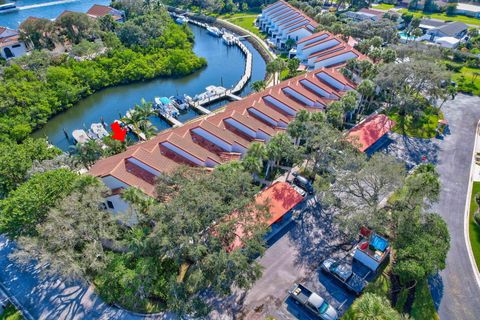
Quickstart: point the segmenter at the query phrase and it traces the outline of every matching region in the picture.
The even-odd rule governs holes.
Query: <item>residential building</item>
[[[100,178],[111,189],[111,194],[107,197],[108,207],[114,214],[127,206],[119,196],[121,190],[132,186],[139,188],[149,195],[155,196],[155,180],[159,175],[173,171],[182,164],[204,168],[209,171],[216,166],[231,160],[240,159],[253,141],[266,142],[277,133],[285,131],[288,125],[299,111],[320,112],[326,109],[331,102],[337,100],[349,90],[354,89],[356,85],[335,69],[323,68],[318,70],[311,71],[280,83],[261,92],[252,94],[239,101],[232,102],[220,111],[189,122],[180,127],[173,128],[160,133],[151,140],[128,147],[125,152],[100,160],[90,169],[89,173]]]
[[[386,142],[387,133],[392,129],[395,124],[395,122],[383,114],[376,114],[367,118],[348,131],[347,139],[353,143],[358,149],[358,150],[367,154],[372,154]]]
[[[289,39],[291,39],[295,42],[314,33],[318,23],[298,9],[294,7],[285,1],[281,0],[268,6],[262,10],[262,14],[258,16],[256,23],[260,30],[268,34],[270,43],[280,49],[284,49]]]
[[[20,36],[19,31],[0,26],[0,57],[7,59],[23,56],[27,51],[24,42],[20,40]]]
[[[253,217],[252,221],[259,222],[261,221],[267,223],[271,230],[265,235],[265,240],[271,238],[286,226],[292,219],[294,210],[305,198],[293,187],[289,184],[285,182],[277,181],[256,195],[255,200],[255,206],[260,207],[265,206],[268,211],[268,216],[265,216],[253,207],[250,213]],[[238,224],[235,233],[235,238],[232,244],[229,246],[228,251],[232,251],[241,248],[243,244],[243,239],[249,235],[245,235],[245,229],[242,224]]]
[[[455,13],[459,15],[472,16],[470,17],[480,18],[480,6],[472,4],[462,3],[458,3],[456,7]]]
[[[297,46],[290,51],[290,56],[299,59],[307,68],[314,69],[318,69],[322,67],[332,67],[344,64],[347,60],[354,59],[367,59],[369,58],[359,52],[350,44],[342,40],[339,36],[335,36],[328,32],[322,31],[301,39],[297,42]]]
[[[345,13],[345,16],[355,21],[361,21],[368,20],[377,21],[383,18],[386,12],[372,9],[363,8],[358,11],[349,11]]]
[[[469,26],[462,22],[449,22],[437,27],[432,28],[427,31],[427,34],[431,36],[431,42],[436,38],[447,37],[451,37],[459,39],[466,35]]]
[[[125,20],[125,12],[122,10],[115,9],[111,7],[102,5],[99,5],[95,4],[87,11],[87,15],[94,18],[99,18],[107,15],[111,15],[114,21],[119,22],[124,22]]]

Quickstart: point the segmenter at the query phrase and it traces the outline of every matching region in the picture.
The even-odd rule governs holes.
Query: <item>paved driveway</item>
[[[78,283],[73,283],[67,284],[54,276],[47,279],[40,279],[39,274],[40,271],[36,265],[32,264],[24,268],[12,262],[8,259],[8,255],[14,248],[13,243],[3,236],[0,236],[0,282],[2,289],[6,291],[9,295],[13,295],[26,312],[27,319],[123,319],[134,320],[142,318],[103,303],[99,297],[95,294],[92,288]]]
[[[245,295],[242,300],[243,307],[240,319],[264,319],[266,315],[271,315],[278,319],[310,319],[314,318],[302,308],[295,305],[291,299],[287,299],[288,291],[296,281],[305,284],[324,297],[335,307],[348,307],[353,300],[353,296],[341,288],[337,283],[333,283],[329,277],[319,272],[319,266],[324,259],[331,256],[342,256],[351,247],[343,247],[331,215],[321,210],[314,201],[310,199],[302,215],[287,227],[282,234],[278,235],[264,255],[259,261],[264,268],[263,275]]]
[[[443,110],[450,125],[450,134],[438,142],[439,151],[437,168],[441,176],[442,188],[439,202],[433,209],[441,215],[447,222],[451,237],[451,247],[447,259],[447,268],[430,283],[434,285],[433,295],[439,308],[440,319],[444,320],[456,319],[469,320],[480,319],[480,289],[476,282],[466,248],[464,234],[464,213],[466,196],[469,180],[471,159],[477,122],[480,118],[480,98],[463,95],[458,95],[454,101],[450,101],[444,106]]]

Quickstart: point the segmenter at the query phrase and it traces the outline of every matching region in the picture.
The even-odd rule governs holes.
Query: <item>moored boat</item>
[[[10,2],[10,3],[1,4],[0,7],[0,13],[6,13],[16,11],[18,10],[15,3],[14,2]]]
[[[207,27],[207,29],[208,33],[214,36],[218,37],[222,36],[222,32],[216,27],[211,26]]]
[[[186,100],[185,97],[179,96],[173,96],[169,98],[174,106],[175,107],[180,110],[184,110],[188,109],[189,105]]]
[[[235,40],[236,38],[232,34],[228,33],[225,32],[222,37],[223,40],[225,44],[229,45],[233,45],[235,44]]]
[[[170,99],[166,97],[155,97],[154,102],[154,109],[155,109],[163,115],[168,117],[168,116],[176,118],[179,114],[179,110],[175,107]]]
[[[187,18],[184,16],[178,16],[175,21],[177,23],[182,25],[188,22],[188,18]]]
[[[90,128],[93,134],[99,139],[101,139],[107,136],[109,136],[109,134],[108,132],[101,123],[92,123]]]
[[[82,144],[90,140],[90,138],[85,130],[81,129],[77,129],[72,132],[72,136],[76,143]]]

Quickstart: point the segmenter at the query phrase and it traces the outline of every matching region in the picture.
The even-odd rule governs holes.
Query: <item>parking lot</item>
[[[239,301],[241,312],[239,318],[244,319],[263,319],[268,316],[272,316],[277,319],[318,319],[302,306],[296,304],[294,300],[288,296],[288,290],[296,283],[302,283],[324,298],[342,315],[355,299],[355,295],[346,290],[339,282],[320,270],[321,263],[327,258],[332,257],[339,259],[344,258],[353,247],[351,243],[340,237],[334,223],[332,214],[322,210],[319,204],[312,198],[308,198],[305,202],[300,215],[273,238],[269,242],[270,247],[259,261],[264,268],[263,275],[250,290],[245,293]],[[365,267],[361,270],[359,264],[355,264],[355,272],[363,276],[366,272]]]

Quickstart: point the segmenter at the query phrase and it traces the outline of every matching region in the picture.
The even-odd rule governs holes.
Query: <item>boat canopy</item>
[[[162,97],[161,99],[160,97],[160,102],[163,104],[168,105],[166,104],[171,104],[171,100],[170,99],[166,97]]]

